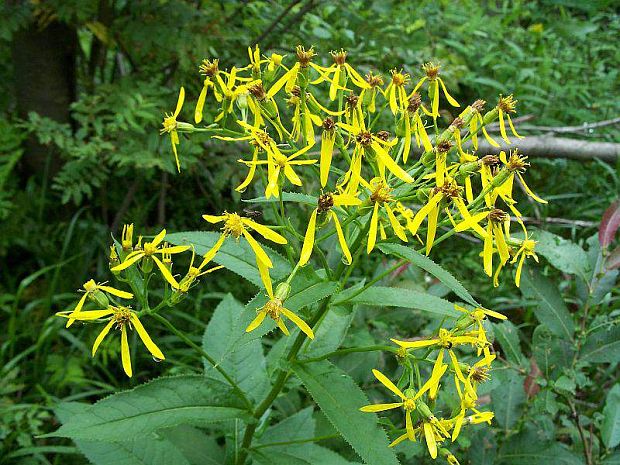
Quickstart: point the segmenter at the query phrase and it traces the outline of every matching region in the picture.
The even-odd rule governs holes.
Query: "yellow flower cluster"
[[[502,320],[507,319],[503,314],[480,307],[470,311],[456,304],[455,308],[465,314],[456,321],[452,329],[440,328],[435,337],[410,341],[392,339],[399,347],[398,355],[405,370],[401,380],[408,387],[402,390],[378,370],[373,370],[373,374],[382,384],[399,398],[400,402],[366,405],[359,410],[366,412],[379,412],[402,407],[405,414],[405,432],[391,443],[390,448],[406,440],[416,441],[419,436],[424,438],[430,455],[434,460],[440,452],[450,463],[459,464],[457,460],[444,444],[447,440],[455,441],[464,425],[486,422],[490,424],[494,413],[478,411],[478,398],[477,389],[479,384],[489,379],[489,371],[495,355],[491,353],[483,322],[488,316]],[[441,383],[447,374],[453,375],[454,383],[459,399],[459,408],[446,418],[436,414],[435,404]],[[459,346],[469,346],[476,349],[476,356],[480,358],[470,365],[459,361],[455,349]],[[433,364],[428,379],[422,385],[418,364],[425,362]],[[415,356],[410,352],[422,348],[426,352],[420,356]],[[448,353],[449,363],[444,363],[444,353]]]

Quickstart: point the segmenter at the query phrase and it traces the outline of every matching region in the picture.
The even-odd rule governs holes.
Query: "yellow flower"
[[[316,64],[311,61],[316,54],[312,47],[307,51],[303,46],[299,45],[296,48],[296,55],[298,60],[293,67],[289,70],[272,85],[268,92],[269,97],[274,97],[284,86],[286,93],[291,93],[294,87],[297,83],[297,78],[300,71],[309,67],[311,67],[323,77],[326,69]]]
[[[347,76],[358,88],[363,89],[371,88],[369,85],[364,79],[353,67],[346,62],[348,52],[342,49],[339,51],[331,51],[330,53],[335,63],[323,71],[327,74],[333,73],[329,91],[329,97],[331,101],[335,100],[339,89],[344,89],[343,84],[341,84],[341,74]]]
[[[131,293],[116,289],[103,283],[97,283],[92,279],[83,284],[84,293],[73,310],[67,313],[75,315],[79,314],[83,307],[87,297],[91,298],[104,306],[108,304],[108,298],[101,292],[103,291],[120,298],[127,299],[133,298],[133,294]],[[67,328],[72,325],[76,318],[70,318],[67,322],[66,326]]]
[[[460,411],[454,419],[454,428],[452,432],[452,441],[455,441],[459,435],[465,420],[465,416],[468,410],[473,411],[476,415],[483,416],[483,413],[476,409],[477,403],[477,397],[471,387],[462,390],[460,386],[461,382],[468,382],[464,378],[460,377],[455,378],[455,384],[460,401]],[[466,383],[464,387],[468,387]]]
[[[123,251],[128,251],[132,250],[133,246],[133,223],[128,225],[126,223],[123,227],[121,239],[121,244]]]
[[[215,271],[223,268],[223,266],[216,266],[203,271],[204,267],[210,262],[205,259],[202,262],[198,267],[193,267],[195,256],[194,251],[192,251],[192,257],[188,271],[186,275],[181,279],[179,283],[179,287],[178,291],[182,293],[186,293],[195,281],[201,276],[211,273]]]
[[[216,59],[212,61],[204,59],[199,68],[200,74],[205,75],[205,79],[203,83],[203,87],[199,96],[195,110],[194,116],[196,124],[198,124],[202,121],[203,115],[203,110],[207,94],[209,88],[213,87],[216,100],[219,102],[223,99],[215,86],[215,84],[219,70],[218,65],[220,60]]]
[[[189,246],[179,246],[167,247],[165,243],[162,248],[158,248],[163,241],[167,231],[164,229],[150,242],[146,242],[142,247],[135,250],[127,255],[122,263],[112,268],[112,272],[122,271],[142,259],[151,260],[156,264],[165,280],[176,290],[180,286],[171,273],[169,269],[156,255],[171,254],[181,253],[189,249]]]
[[[498,111],[499,115],[499,121],[500,133],[502,137],[506,143],[510,144],[511,142],[506,133],[504,115],[508,121],[511,130],[514,136],[518,138],[523,138],[516,131],[509,113],[515,113],[515,111],[517,100],[514,100],[513,96],[511,95],[504,97],[500,94],[497,106]]]
[[[371,71],[365,75],[365,80],[368,84],[368,87],[361,90],[359,97],[366,107],[369,113],[375,113],[376,109],[376,96],[379,91],[383,92],[382,91],[382,87],[384,83],[382,76],[378,75],[374,75]]]
[[[390,72],[392,77],[391,81],[385,89],[384,94],[389,103],[391,111],[395,116],[399,110],[405,110],[407,106],[407,96],[404,88],[410,79],[410,75],[402,72],[402,70],[392,69]]]
[[[283,306],[284,301],[290,289],[289,283],[282,283],[278,288],[274,296],[271,284],[265,286],[270,300],[261,308],[257,310],[257,317],[246,327],[246,332],[250,332],[260,326],[267,315],[274,320],[279,328],[288,336],[290,334],[282,317],[285,316],[303,331],[310,339],[314,339],[314,334],[311,328],[298,316],[293,312]],[[286,290],[283,293],[282,289]]]
[[[426,443],[430,455],[434,460],[437,456],[438,451],[436,443],[441,442],[450,437],[447,427],[449,424],[442,420],[437,419],[435,416],[431,415],[430,417],[423,419],[422,424],[413,430],[413,439],[410,438],[408,433],[403,434],[391,443],[389,447],[393,447],[407,439],[415,441],[418,434],[424,434]]]
[[[215,256],[228,236],[233,236],[237,241],[242,236],[247,240],[255,255],[257,264],[261,278],[267,289],[270,293],[271,282],[268,271],[268,268],[274,267],[272,261],[257,241],[252,236],[248,230],[249,228],[255,231],[266,239],[279,244],[286,244],[287,240],[282,236],[269,228],[250,219],[237,214],[224,212],[224,214],[217,216],[204,214],[202,218],[212,224],[224,222],[221,235],[217,242],[214,245],[204,256],[202,267],[206,266]]]
[[[233,112],[234,104],[240,96],[249,93],[249,87],[261,81],[243,78],[237,76],[238,69],[233,66],[225,83],[221,77],[222,72],[215,75],[224,98],[223,99],[222,109],[213,122],[218,122],[224,118],[224,117]],[[240,85],[236,85],[237,81],[245,81],[245,84]]]
[[[350,193],[356,192],[361,176],[361,165],[362,159],[366,156],[375,156],[380,175],[383,176],[386,168],[395,176],[408,183],[413,182],[413,178],[393,160],[384,147],[391,147],[395,145],[397,141],[396,139],[389,142],[381,139],[366,129],[363,117],[361,120],[354,122],[354,125],[338,122],[338,126],[348,132],[350,137],[355,140],[355,146],[352,154],[349,181],[352,185]]]
[[[419,93],[412,93],[408,100],[407,108],[403,112],[403,118],[405,129],[403,155],[403,163],[407,162],[410,151],[412,135],[414,135],[419,148],[423,144],[425,151],[429,152],[433,150],[433,148],[419,113],[419,109],[421,105],[421,99]]]
[[[371,216],[367,242],[367,253],[370,253],[374,248],[376,241],[377,233],[379,224],[380,210],[384,211],[396,236],[404,242],[408,242],[405,230],[399,222],[395,215],[393,210],[390,204],[393,204],[397,208],[395,201],[391,194],[392,189],[387,184],[385,180],[381,178],[373,178],[369,184],[364,179],[359,179],[369,192],[369,199],[373,206],[373,211]]]
[[[512,197],[512,193],[515,175],[518,178],[526,192],[532,199],[539,203],[545,204],[548,202],[538,196],[528,187],[522,174],[529,167],[529,163],[527,161],[528,156],[522,156],[519,154],[517,149],[510,152],[510,155],[507,159],[506,153],[502,150],[498,156],[510,173],[506,180],[501,185],[496,188],[498,195],[509,205],[516,203]],[[521,216],[516,210],[515,212],[516,216]]]
[[[533,257],[536,262],[540,261],[539,260],[537,254],[535,253],[535,249],[537,242],[529,238],[527,231],[526,231],[524,227],[525,238],[521,242],[521,244],[519,248],[511,261],[513,264],[518,261],[515,277],[515,283],[517,287],[520,287],[520,281],[523,264],[527,257]]]
[[[160,134],[169,133],[178,171],[180,173],[180,165],[178,157],[177,146],[180,143],[178,135],[179,123],[176,118],[177,118],[182,108],[184,102],[185,94],[184,88],[181,87],[175,111],[171,114],[166,113],[162,124],[163,128],[160,130]]]
[[[479,124],[484,136],[488,143],[494,147],[500,147],[500,145],[490,136],[486,130],[483,115],[482,117],[482,112],[486,103],[485,101],[479,99],[463,111],[459,116],[463,116],[471,111],[472,115],[469,124],[469,131],[471,135],[472,145],[474,150],[478,150],[478,135],[477,135]]]
[[[321,188],[326,186],[329,175],[333,153],[333,149],[336,137],[336,123],[332,118],[328,117],[322,122],[323,131],[321,137],[320,168],[320,176]]]
[[[431,190],[428,201],[416,214],[413,220],[408,223],[408,228],[412,235],[416,235],[418,229],[424,219],[428,218],[427,234],[426,241],[426,254],[429,254],[433,245],[436,233],[438,217],[442,200],[449,199],[457,208],[459,212],[464,218],[468,219],[470,215],[465,205],[460,193],[461,189],[451,177],[445,177],[442,185],[439,185]],[[480,233],[483,237],[486,236],[486,232],[479,227],[475,230]]]
[[[164,360],[165,356],[152,340],[148,334],[134,311],[126,307],[118,306],[110,306],[105,310],[84,311],[79,313],[59,314],[61,316],[82,321],[90,321],[104,319],[108,319],[108,322],[97,337],[92,349],[93,358],[99,346],[112,327],[121,331],[121,356],[123,368],[128,377],[132,377],[132,371],[131,360],[128,342],[127,328],[136,330],[140,338],[152,356],[159,360]]]
[[[339,243],[347,264],[351,264],[352,258],[348,247],[337,215],[332,209],[332,207],[345,206],[356,206],[362,203],[357,197],[347,194],[335,194],[327,193],[319,196],[317,208],[313,210],[308,225],[305,235],[299,261],[299,266],[304,266],[309,260],[313,250],[316,228],[317,214],[327,214],[327,221],[333,220]]]
[[[428,80],[429,84],[429,94],[431,97],[431,111],[429,115],[436,119],[439,115],[439,85],[441,85],[445,98],[454,107],[460,107],[460,104],[449,94],[443,81],[439,76],[440,66],[430,62],[423,65],[422,68],[426,75],[417,83],[412,93],[417,92],[424,82]]]
[[[388,389],[400,398],[400,402],[381,404],[372,404],[361,407],[359,411],[375,413],[402,407],[405,412],[405,421],[407,434],[403,435],[413,441],[415,440],[415,432],[412,421],[411,412],[416,409],[418,399],[437,384],[447,369],[447,365],[443,365],[441,369],[435,372],[419,390],[415,392],[411,389],[407,389],[404,393],[388,378],[378,370],[374,369],[372,371],[374,376]],[[396,440],[390,447],[397,444]]]

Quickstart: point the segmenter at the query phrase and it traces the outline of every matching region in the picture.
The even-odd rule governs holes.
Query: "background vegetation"
[[[185,373],[201,363],[162,329],[161,343],[169,347],[167,360],[127,380],[120,372],[112,344],[94,360],[89,355],[90,340],[50,316],[74,303],[74,291],[89,277],[105,276],[110,232],[117,236],[124,222],[134,222],[141,231],[153,231],[165,224],[170,231],[201,229],[201,212],[222,210],[238,198],[232,187],[238,184],[237,154],[206,140],[202,146],[181,143],[185,175],[177,178],[168,139],[157,134],[163,113],[171,110],[182,82],[194,100],[200,91],[196,68],[202,58],[218,57],[223,68],[245,60],[248,45],[259,42],[264,52],[291,53],[295,44],[313,45],[324,58],[331,49],[346,48],[353,62],[378,70],[400,67],[417,76],[422,62],[440,60],[450,92],[462,103],[481,98],[494,103],[499,93],[514,93],[519,102],[519,115],[534,115],[522,132],[535,135],[540,127],[576,126],[619,117],[620,22],[615,1],[338,1],[60,1],[4,2],[0,8],[0,257],[0,439],[0,463],[87,463],[72,443],[35,437],[59,426],[53,409],[59,400],[91,401],[163,373]],[[504,369],[497,371],[486,389],[498,419],[492,428],[458,441],[473,463],[545,463],[552,456],[561,463],[620,464],[620,453],[612,451],[620,441],[620,394],[618,364],[620,357],[619,306],[613,248],[617,211],[612,207],[599,239],[599,222],[620,191],[618,162],[535,158],[529,176],[530,186],[550,202],[544,206],[530,204],[525,214],[539,229],[541,264],[527,276],[544,287],[543,298],[525,283],[520,291],[507,281],[496,290],[482,272],[478,255],[482,246],[458,239],[445,246],[434,259],[453,272],[483,304],[507,313],[513,322],[495,326],[496,348],[501,351]],[[237,300],[248,301],[253,290],[234,275],[224,273],[200,287],[176,314],[199,343],[212,311],[234,280]],[[355,329],[348,337],[369,345],[407,324],[410,334],[423,333],[427,321],[411,319],[411,309],[386,313],[368,309],[357,314]],[[358,382],[371,384],[370,368],[389,362],[374,355],[353,354],[336,360]],[[407,288],[425,287],[440,295],[447,290],[414,268],[391,278]],[[571,132],[571,138],[617,142],[619,125]],[[309,401],[291,390],[276,404],[283,419]],[[330,436],[329,425],[318,415],[315,436]],[[416,463],[421,450],[407,446],[403,463]],[[551,456],[520,456],[526,444],[529,450],[549,449]],[[331,438],[324,445],[347,453],[347,445]],[[509,386],[510,401],[493,393],[498,385]],[[379,263],[367,274],[380,273],[387,264]],[[564,335],[557,325],[571,328]]]

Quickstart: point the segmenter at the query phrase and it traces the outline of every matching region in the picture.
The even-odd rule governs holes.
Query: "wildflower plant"
[[[111,245],[110,268],[119,288],[89,280],[77,305],[58,316],[101,328],[92,349],[93,356],[109,331],[120,331],[122,368],[130,378],[133,373],[128,340],[134,330],[155,360],[164,360],[164,354],[147,333],[142,321],[166,328],[197,351],[207,367],[204,378],[187,375],[160,379],[95,404],[88,412],[65,424],[56,434],[81,439],[120,441],[127,432],[145,434],[181,424],[206,427],[210,434],[225,438],[227,463],[241,464],[269,459],[269,443],[293,444],[315,441],[290,431],[290,443],[271,438],[278,399],[301,382],[337,431],[367,464],[397,464],[397,452],[404,442],[423,442],[430,458],[457,464],[455,440],[472,425],[494,421],[478,390],[493,374],[495,354],[486,319],[505,320],[505,314],[482,307],[450,273],[427,257],[443,242],[467,234],[480,239],[481,270],[497,285],[500,279],[513,279],[518,287],[524,262],[535,255],[536,242],[528,234],[515,200],[514,187],[520,184],[532,201],[545,202],[525,185],[528,160],[516,150],[496,156],[477,152],[479,135],[499,146],[484,127],[497,121],[503,139],[508,142],[507,124],[515,138],[519,138],[511,118],[517,107],[512,96],[499,96],[497,105],[485,112],[486,102],[460,103],[449,93],[439,65],[430,62],[408,72],[395,69],[384,75],[355,68],[344,49],[320,57],[313,48],[297,47],[294,55],[262,55],[258,47],[248,50],[250,63],[240,66],[205,58],[197,71],[203,82],[193,113],[195,122],[184,121],[185,90],[181,88],[175,111],[165,116],[162,132],[171,136],[174,162],[182,173],[184,144],[179,144],[179,136],[208,138],[233,147],[246,178],[235,189],[263,211],[260,220],[242,212],[197,212],[206,222],[204,231],[167,234],[165,229],[150,240],[141,237],[133,243],[133,224],[125,227],[121,241]],[[224,266],[260,288],[258,294],[245,306],[229,296],[218,306],[208,326],[202,348],[170,322],[169,308],[182,305],[187,294]],[[403,326],[381,345],[340,348],[359,305],[416,308],[435,322],[433,333],[420,337]],[[330,361],[345,353],[383,351],[393,360],[371,374],[388,391],[378,391],[374,404],[343,370]],[[397,287],[379,286],[383,278],[412,263],[436,277],[454,293],[454,302]],[[383,258],[396,261],[373,276],[364,276],[365,263],[377,266]],[[260,339],[277,328],[284,334],[274,333],[267,359]],[[187,272],[177,265],[177,256],[193,254]],[[448,125],[439,109],[456,112]],[[314,444],[307,454],[326,454],[324,448]],[[120,402],[134,403],[131,413],[118,406]],[[288,463],[274,447],[277,463]],[[149,290],[152,285],[164,287],[164,293]],[[378,425],[376,414],[386,415]]]

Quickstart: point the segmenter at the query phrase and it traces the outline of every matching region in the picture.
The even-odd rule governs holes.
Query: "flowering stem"
[[[225,379],[241,397],[249,410],[252,411],[252,404],[243,391],[232,377],[204,350],[190,339],[182,332],[177,329],[171,322],[159,314],[153,313],[151,316],[168,328],[173,333],[189,346],[195,350],[213,366]]]

